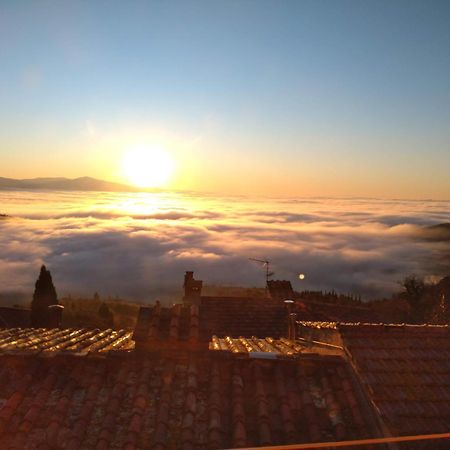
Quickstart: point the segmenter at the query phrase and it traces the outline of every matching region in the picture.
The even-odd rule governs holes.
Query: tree
[[[422,279],[413,274],[405,278],[402,283],[404,290],[403,295],[410,307],[411,313],[411,319],[413,323],[418,323],[425,322],[427,314],[432,305],[429,304],[426,294],[427,286]]]
[[[58,303],[56,291],[52,279],[50,271],[46,269],[45,264],[41,268],[39,276],[35,284],[35,290],[33,295],[33,299],[31,303],[31,325],[34,327],[44,327],[48,326],[49,316],[48,307],[51,305],[57,305]]]

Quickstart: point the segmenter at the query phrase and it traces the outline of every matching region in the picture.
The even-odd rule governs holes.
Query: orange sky
[[[435,2],[431,8],[420,2],[387,2],[381,9],[376,2],[267,2],[259,9],[251,2],[180,2],[119,2],[115,3],[83,2],[50,4],[10,2],[1,6],[0,31],[0,176],[17,178],[90,176],[113,181],[129,182],[143,177],[124,176],[123,155],[137,144],[160,149],[170,154],[175,164],[173,175],[163,187],[237,194],[299,196],[360,196],[450,199],[450,76],[450,53],[449,2]]]

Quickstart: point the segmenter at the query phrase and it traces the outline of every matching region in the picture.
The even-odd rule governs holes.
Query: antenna
[[[269,268],[270,264],[270,261],[266,259],[265,259],[247,258],[250,260],[261,263],[266,267],[266,287],[268,284],[269,278],[274,275],[274,272],[270,272]]]

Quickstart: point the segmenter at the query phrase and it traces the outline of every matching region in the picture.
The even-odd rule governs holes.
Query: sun
[[[122,165],[124,176],[134,185],[140,187],[160,187],[164,185],[169,181],[174,169],[174,163],[170,155],[165,151],[159,148],[143,147],[138,147],[127,150],[123,156]]]

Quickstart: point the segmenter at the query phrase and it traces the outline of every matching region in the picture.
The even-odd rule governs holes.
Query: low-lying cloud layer
[[[398,282],[408,274],[414,273],[436,278],[449,273],[449,241],[444,239],[423,239],[422,227],[450,221],[450,202],[352,199],[301,199],[265,200],[242,197],[224,198],[197,195],[34,192],[0,192],[0,212],[11,217],[0,219],[0,291],[2,302],[11,294],[21,292],[30,297],[40,264],[44,263],[50,268],[59,295],[90,296],[97,290],[103,296],[117,296],[134,300],[179,299],[184,270],[192,270],[209,284],[264,286],[264,269],[247,258],[268,258],[277,278],[291,280],[296,290],[331,290],[359,294],[366,298],[376,298],[388,295],[398,288]],[[302,282],[298,278],[299,272],[307,276]]]

